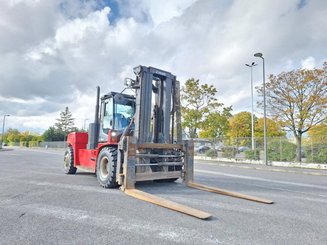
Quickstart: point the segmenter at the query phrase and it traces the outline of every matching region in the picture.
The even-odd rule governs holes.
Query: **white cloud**
[[[121,16],[112,23],[107,19],[114,7],[97,8],[96,1],[82,1],[52,0],[42,1],[14,0],[9,2],[4,1],[0,3],[0,114],[8,113],[21,116],[22,122],[14,124],[18,127],[27,128],[31,126],[25,122],[31,116],[36,119],[34,128],[44,129],[51,125],[51,120],[59,116],[59,112],[68,106],[80,123],[94,113],[95,86],[100,85],[103,93],[110,91],[122,91],[124,77],[133,77],[132,68],[138,65],[149,65],[168,70],[177,75],[182,82],[191,77],[199,78],[203,82],[215,85],[218,90],[217,98],[228,106],[232,104],[235,111],[249,110],[251,104],[250,85],[250,71],[244,64],[254,61],[259,64],[254,69],[254,84],[262,84],[262,61],[252,56],[256,52],[262,52],[265,58],[267,75],[304,67],[320,66],[327,56],[322,54],[327,42],[327,34],[321,30],[321,26],[327,26],[327,1],[311,1],[298,10],[298,0],[284,1],[259,1],[255,4],[245,1],[217,1],[213,0],[199,1],[157,1],[143,0],[118,2]]]
[[[40,2],[40,0],[9,0],[9,6],[12,7],[13,7],[18,4],[23,3],[27,5],[33,6],[34,5]]]
[[[186,9],[192,5],[196,0],[170,0],[162,1],[159,3],[155,1],[148,0],[144,0],[140,2],[143,4],[143,8],[144,8],[148,9],[149,13],[154,25],[157,26],[162,23],[164,23],[172,19],[172,18],[181,16],[185,10]]]
[[[301,67],[305,69],[314,69],[316,65],[315,58],[311,56],[303,60],[301,60]]]

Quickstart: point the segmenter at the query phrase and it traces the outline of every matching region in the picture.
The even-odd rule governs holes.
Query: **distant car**
[[[199,146],[196,150],[197,153],[203,154],[212,148],[208,147],[210,146],[203,145],[201,146]]]
[[[238,148],[238,150],[239,152],[243,152],[248,150],[251,148],[244,146],[242,146]]]

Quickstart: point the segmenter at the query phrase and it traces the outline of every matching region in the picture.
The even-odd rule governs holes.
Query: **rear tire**
[[[74,165],[74,154],[73,149],[70,145],[66,150],[64,156],[64,170],[65,174],[75,174],[77,169]]]
[[[96,168],[96,173],[97,179],[100,185],[105,188],[114,188],[118,186],[116,179],[117,157],[117,149],[112,147],[105,147],[99,152]]]

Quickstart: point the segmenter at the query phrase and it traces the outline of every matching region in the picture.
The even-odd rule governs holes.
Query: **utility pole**
[[[262,53],[255,53],[254,56],[257,57],[261,58],[263,62],[263,98],[264,102],[263,106],[264,112],[264,161],[265,165],[268,165],[267,145],[267,136],[266,119],[266,101],[265,84],[265,60]]]
[[[253,67],[258,65],[254,63],[256,62],[252,62],[252,64],[251,65],[247,64],[244,64],[247,66],[251,68],[251,140],[252,146],[252,150],[253,152],[255,148],[254,141],[254,113],[253,96]]]
[[[0,144],[0,149],[2,149],[3,142],[4,136],[5,121],[5,118],[11,115],[8,114],[3,116],[3,121],[2,134]]]

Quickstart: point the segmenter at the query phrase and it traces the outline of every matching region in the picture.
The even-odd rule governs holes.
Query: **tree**
[[[297,160],[301,162],[302,135],[308,131],[314,126],[326,119],[327,109],[327,81],[326,77],[327,71],[327,62],[325,62],[323,69],[312,69],[314,70],[301,69],[288,72],[283,72],[276,76],[272,75],[269,76],[269,80],[266,84],[266,91],[267,111],[271,115],[273,120],[277,120],[281,122],[282,126],[287,128],[292,131],[297,143]],[[263,87],[257,88],[259,95],[263,96]]]
[[[229,127],[228,136],[235,138],[244,137],[251,137],[251,113],[249,112],[241,112],[234,115],[234,116],[230,118],[229,123]]]
[[[70,112],[68,107],[66,107],[64,111],[60,113],[60,118],[55,120],[58,121],[54,124],[55,125],[50,127],[42,134],[44,141],[64,141],[69,132],[76,132],[80,131],[74,126],[74,118],[72,117],[72,113]]]
[[[308,131],[308,135],[311,142],[314,143],[327,143],[327,121],[326,123],[322,123],[318,125],[314,126]]]
[[[32,140],[33,136],[30,132],[26,130],[25,132],[21,132],[20,135],[20,142],[24,142],[22,141],[28,142]]]
[[[5,135],[6,141],[8,141],[14,143],[18,143],[20,140],[20,133],[17,129],[13,129],[12,128],[8,129],[6,134]]]
[[[72,117],[72,113],[70,112],[68,107],[66,107],[64,111],[60,113],[60,118],[55,120],[57,120],[57,123],[55,125],[56,129],[63,132],[67,134],[70,132],[74,131],[75,127],[74,126],[74,118]]]
[[[304,142],[305,144],[304,150],[307,162],[322,163],[327,163],[327,122],[325,122],[318,125],[312,127],[308,132],[308,137],[306,141]]]
[[[230,112],[232,110],[231,107],[223,108],[223,112],[216,112],[210,113],[204,121],[201,126],[200,137],[203,138],[213,139],[223,137],[228,132],[229,126],[229,118],[232,116]]]
[[[186,80],[185,86],[182,87],[182,93],[181,97],[182,103],[182,126],[188,129],[188,133],[190,138],[194,138],[198,137],[198,131],[202,126],[208,117],[209,113],[219,112],[217,110],[223,106],[223,104],[218,102],[217,98],[215,96],[217,92],[216,88],[212,85],[204,84],[200,85],[200,81],[193,78]],[[225,109],[227,110],[231,110],[231,107]]]
[[[286,134],[282,129],[281,124],[269,118],[266,118],[267,137],[274,137],[285,136]],[[255,132],[255,136],[258,137],[264,137],[264,120],[263,118],[259,118],[256,123],[255,126],[256,131]]]
[[[20,132],[19,130],[10,128],[7,131],[4,135],[4,142],[12,144],[22,142],[24,142],[27,147],[29,141],[34,141],[38,142],[42,141],[42,137],[37,134],[29,132],[29,131]]]
[[[65,132],[62,131],[52,126],[53,127],[50,127],[44,132],[42,136],[44,141],[63,141],[65,138]]]
[[[267,150],[268,152],[268,159],[271,161],[293,161],[296,155],[296,145],[290,142],[285,138],[282,138],[278,139],[274,138],[269,142]]]

